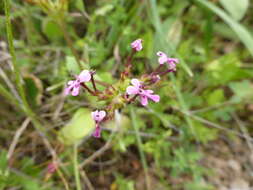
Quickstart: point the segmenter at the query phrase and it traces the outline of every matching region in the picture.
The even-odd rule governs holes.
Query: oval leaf
[[[72,145],[87,136],[91,134],[95,127],[95,123],[92,118],[91,115],[91,111],[87,109],[81,108],[77,110],[74,115],[70,122],[60,130],[58,134],[58,138],[63,144],[68,145]]]

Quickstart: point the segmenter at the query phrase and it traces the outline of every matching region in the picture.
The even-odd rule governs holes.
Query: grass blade
[[[205,7],[209,9],[216,14],[228,24],[231,28],[237,35],[238,37],[247,48],[252,56],[253,56],[253,38],[249,31],[242,25],[236,21],[232,18],[220,8],[211,3],[206,0],[194,0],[199,3]]]
[[[131,105],[130,110],[130,112],[132,124],[134,129],[137,141],[137,143],[141,159],[141,160],[143,167],[145,175],[147,190],[150,190],[150,181],[148,173],[148,168],[147,163],[144,152],[143,153],[142,145],[143,147],[141,139],[139,132],[138,126],[136,120],[136,112],[135,114],[134,109]]]

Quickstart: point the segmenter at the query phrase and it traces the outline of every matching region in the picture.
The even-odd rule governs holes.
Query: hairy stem
[[[25,91],[23,85],[23,81],[18,65],[16,57],[15,52],[13,41],[13,37],[11,24],[10,13],[10,4],[9,0],[4,0],[4,7],[6,18],[6,25],[7,37],[9,46],[9,50],[12,57],[13,73],[14,71],[16,85],[20,96],[21,96],[21,104],[20,106],[25,113],[31,120],[36,128],[41,132],[44,131],[44,130],[37,117],[30,107],[27,101]]]
[[[81,84],[90,94],[95,96],[97,94],[94,92],[87,86],[83,83]]]
[[[93,87],[95,91],[96,93],[97,91],[96,84],[95,83],[93,73],[91,76],[91,80]]]

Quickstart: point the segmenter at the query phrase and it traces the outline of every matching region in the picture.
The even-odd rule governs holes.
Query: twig
[[[240,129],[244,135],[245,138],[250,150],[251,150],[252,154],[253,152],[253,147],[252,143],[249,139],[250,137],[248,133],[247,129],[243,123],[239,118],[237,115],[238,114],[232,113],[232,116],[238,125]]]
[[[64,105],[65,98],[64,93],[64,88],[62,92],[59,96],[61,96],[59,98],[59,102],[56,108],[56,109],[53,114],[53,118],[52,118],[54,121],[58,118],[61,111]]]
[[[14,152],[16,146],[20,137],[24,131],[27,127],[31,120],[29,119],[31,118],[26,118],[19,129],[17,130],[10,146],[7,154],[7,159],[9,160],[12,156]]]
[[[223,130],[228,132],[233,133],[233,134],[245,139],[247,139],[252,142],[253,142],[253,138],[247,136],[247,138],[245,135],[233,130],[227,128],[215,123],[209,121],[198,116],[192,114],[188,112],[187,114],[186,112],[179,110],[181,109],[175,108],[173,108],[179,111],[184,114],[186,114],[192,118],[200,122],[215,128]]]
[[[227,106],[232,104],[236,104],[230,101],[227,101],[222,103],[217,104],[207,107],[201,109],[193,110],[189,111],[193,114],[200,113],[212,110],[218,108],[222,106]]]
[[[86,176],[86,172],[83,170],[81,170],[80,173],[82,177],[86,183],[86,185],[87,185],[89,190],[94,190],[94,188],[91,183],[87,175]]]

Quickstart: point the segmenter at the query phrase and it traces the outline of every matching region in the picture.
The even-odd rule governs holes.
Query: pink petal
[[[148,94],[152,94],[153,92],[153,90],[147,90],[146,91]]]
[[[72,96],[77,96],[79,93],[80,86],[75,86],[72,91]]]
[[[95,120],[96,122],[96,115],[98,115],[98,110],[97,110],[93,112],[91,112],[91,115],[94,121]]]
[[[175,71],[176,69],[176,65],[173,63],[172,62],[169,66],[170,69]]]
[[[141,51],[142,49],[143,48],[141,43],[135,48],[137,52],[138,51]]]
[[[142,96],[144,95],[140,96],[142,106],[143,105],[144,106],[148,105],[148,100],[147,96]]]
[[[78,78],[80,81],[81,82],[86,82],[90,81],[91,77],[91,75],[89,71],[88,70],[84,70],[79,74]]]
[[[103,110],[99,111],[97,110],[91,113],[93,120],[95,120],[97,122],[101,122],[104,118],[106,116],[106,112]]]
[[[73,85],[74,83],[74,81],[72,79],[70,82],[69,80],[67,84],[69,85]]]
[[[157,51],[157,56],[159,56],[158,61],[160,64],[165,64],[163,63],[167,62],[168,58],[166,54],[163,52],[159,51],[158,53]]]
[[[164,52],[160,51],[158,51],[157,54],[157,56],[161,57],[162,56],[167,56]]]
[[[168,58],[167,62],[170,63],[179,63],[179,60],[176,58]]]
[[[131,43],[131,47],[137,51],[141,51],[142,49],[142,40],[140,39],[139,39],[135,40],[135,41]]]
[[[105,118],[106,114],[107,113],[103,110],[99,111],[99,122],[103,120]]]
[[[127,94],[131,95],[135,95],[139,93],[139,88],[133,87],[135,86],[129,86],[129,88],[128,86],[126,90]]]
[[[159,102],[160,100],[160,96],[158,95],[151,95],[147,98],[149,98],[153,101],[155,102]]]
[[[158,60],[159,64],[163,64],[167,61],[167,57],[162,56],[162,58],[161,56]]]
[[[132,79],[131,82],[131,84],[135,85],[134,86],[139,88],[141,86],[141,82],[137,79]]]
[[[66,88],[65,87],[64,94],[65,95],[69,95],[72,88],[71,86]]]

